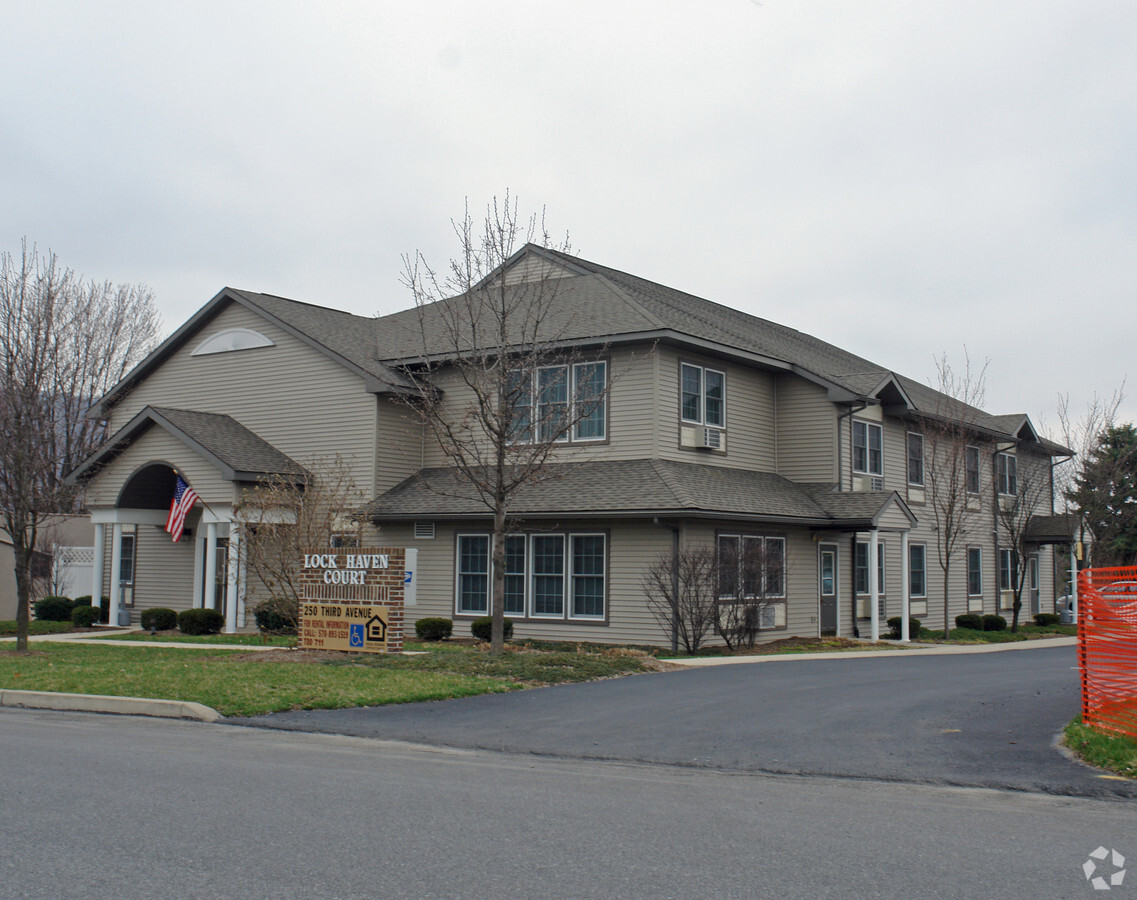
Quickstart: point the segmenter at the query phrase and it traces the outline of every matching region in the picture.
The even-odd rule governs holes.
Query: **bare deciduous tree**
[[[539,267],[516,279],[505,277],[503,267],[525,243],[568,253],[568,238],[553,248],[542,217],[520,218],[516,201],[507,194],[502,202],[493,199],[478,230],[468,211],[454,226],[461,250],[443,275],[432,269],[420,253],[404,257],[404,284],[412,291],[417,307],[421,355],[402,367],[414,388],[400,399],[440,447],[461,488],[476,497],[492,518],[491,651],[502,651],[507,534],[515,527],[510,507],[519,491],[551,476],[549,462],[558,444],[576,430],[603,427],[607,394],[613,377],[602,360],[604,347],[593,347],[585,354],[571,340],[578,332],[573,311],[557,301],[561,273]],[[426,481],[427,488],[446,494],[447,488]]]
[[[784,595],[784,542],[777,538],[750,537],[745,535],[732,538],[719,538],[717,550],[717,595],[715,629],[732,651],[743,646],[753,647],[765,613]]]
[[[706,545],[693,545],[674,551],[666,551],[647,569],[642,578],[642,586],[650,612],[664,630],[670,634],[674,632],[686,653],[693,654],[699,650],[707,634],[715,624],[717,613],[717,563],[714,548]]]
[[[1022,593],[1028,582],[1028,569],[1033,547],[1030,538],[1031,519],[1041,512],[1049,514],[1051,510],[1050,468],[1048,462],[1030,458],[1022,454],[1016,458],[1014,482],[1010,493],[1000,492],[997,499],[995,516],[998,530],[998,539],[1001,549],[1011,551],[1010,588],[1013,592],[1012,617],[1012,632],[1017,632],[1022,604]]]
[[[944,354],[936,361],[938,390],[941,396],[933,415],[923,419],[921,425],[926,446],[924,458],[925,475],[927,486],[927,505],[935,530],[937,562],[943,574],[943,613],[945,638],[949,635],[952,622],[950,614],[950,575],[953,562],[968,536],[973,510],[969,509],[969,497],[981,497],[979,457],[968,461],[969,447],[974,447],[977,414],[984,402],[987,361],[977,370],[973,369],[965,348],[965,363],[962,371],[956,372]]]
[[[105,437],[105,425],[85,415],[90,404],[124,377],[156,344],[161,325],[151,291],[142,285],[117,285],[87,281],[60,264],[53,252],[42,256],[24,240],[20,254],[0,253],[0,516],[13,541],[17,588],[17,650],[27,650],[28,603],[32,594],[31,567],[39,527],[49,514],[76,511],[79,490],[63,477],[94,450]]]
[[[301,563],[304,553],[317,549],[360,546],[363,521],[356,513],[365,499],[352,478],[350,467],[340,455],[310,463],[309,474],[302,481],[293,476],[276,476],[244,492],[235,514],[247,531],[242,546],[246,568],[259,582],[261,598],[255,607],[260,623],[264,622],[268,631],[294,632],[298,622]]]

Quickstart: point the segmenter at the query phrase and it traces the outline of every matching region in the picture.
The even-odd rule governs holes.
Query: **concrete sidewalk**
[[[113,636],[145,633],[143,629],[132,627],[107,629],[96,632],[77,632],[58,634],[29,636],[29,642],[63,642],[83,644],[138,647],[156,647],[186,649],[207,649],[244,650],[256,652],[283,648],[273,645],[259,644],[211,643],[199,643],[179,641],[153,641],[115,640]],[[0,637],[0,642],[16,642],[16,637]]]
[[[688,667],[705,667],[726,665],[833,659],[858,659],[952,655],[985,653],[1075,645],[1078,638],[1070,636],[992,644],[969,644],[947,645],[913,643],[906,645],[896,642],[897,650],[840,651],[807,653],[758,654],[723,657],[665,658],[660,661]]]

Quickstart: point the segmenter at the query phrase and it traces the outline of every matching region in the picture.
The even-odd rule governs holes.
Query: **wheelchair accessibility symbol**
[[[350,624],[349,637],[349,646],[363,648],[365,639],[365,625],[362,623]]]

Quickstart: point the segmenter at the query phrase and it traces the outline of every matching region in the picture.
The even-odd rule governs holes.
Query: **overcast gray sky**
[[[171,330],[226,284],[364,313],[392,312],[412,303],[399,281],[400,254],[418,249],[440,264],[457,251],[449,220],[509,188],[528,209],[547,207],[547,223],[585,257],[806,331],[924,382],[934,382],[936,357],[988,359],[988,410],[1024,413],[1055,426],[1055,397],[1069,392],[1075,411],[1137,370],[1137,2],[1103,0],[718,0],[714,2],[222,2],[5,2],[0,42],[0,249],[17,250],[24,235],[87,276],[150,284]]]

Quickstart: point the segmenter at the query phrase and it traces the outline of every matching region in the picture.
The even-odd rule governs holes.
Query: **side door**
[[[838,544],[822,543],[819,546],[819,635],[837,635],[838,623]]]

